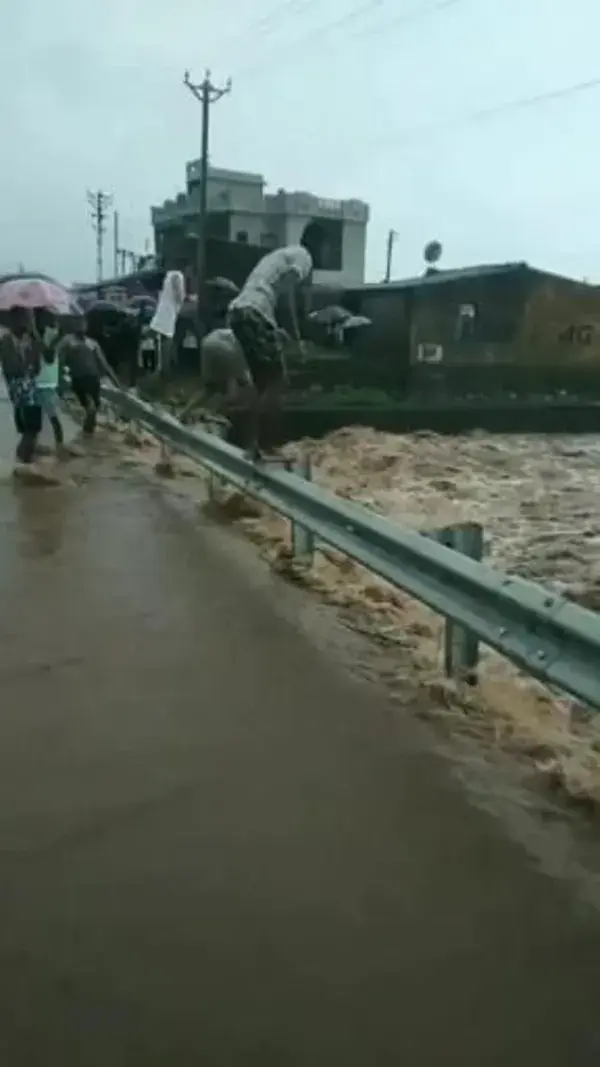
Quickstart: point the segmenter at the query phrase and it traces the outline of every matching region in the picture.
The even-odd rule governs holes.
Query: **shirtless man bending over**
[[[227,322],[240,347],[252,379],[254,390],[250,423],[248,447],[254,458],[261,458],[261,447],[266,443],[261,440],[262,414],[279,410],[285,377],[285,369],[281,333],[277,321],[277,306],[282,297],[287,300],[295,339],[302,351],[298,322],[298,298],[301,290],[309,286],[312,277],[313,263],[310,254],[304,247],[297,245],[277,249],[263,257],[250,274],[240,292],[231,302],[228,309]]]

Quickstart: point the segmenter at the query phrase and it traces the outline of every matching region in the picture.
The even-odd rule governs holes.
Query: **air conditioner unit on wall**
[[[443,359],[443,348],[440,344],[426,343],[419,343],[417,350],[417,362],[429,364],[439,364]]]

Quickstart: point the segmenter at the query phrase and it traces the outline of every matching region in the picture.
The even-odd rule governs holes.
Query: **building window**
[[[426,343],[420,343],[417,348],[417,362],[427,364],[439,364],[443,359],[443,348],[440,344]]]
[[[472,339],[475,335],[477,314],[475,305],[468,303],[460,304],[455,326],[455,340],[462,341]]]
[[[311,254],[315,269],[334,272],[341,271],[343,266],[342,257],[343,229],[343,219],[313,219],[305,226],[300,242]]]
[[[236,242],[247,244],[249,241],[248,232],[244,230],[240,230],[236,232]]]

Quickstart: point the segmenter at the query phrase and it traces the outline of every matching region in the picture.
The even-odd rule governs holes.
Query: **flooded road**
[[[165,1067],[168,1063],[209,1067],[397,1067],[434,1067],[452,1060],[463,1067],[593,1067],[600,1053],[597,989],[600,972],[600,920],[596,910],[576,899],[570,883],[544,875],[495,818],[473,807],[447,765],[432,754],[420,726],[394,711],[381,691],[349,677],[281,607],[284,594],[275,579],[261,579],[218,529],[200,521],[196,529],[142,479],[105,459],[87,463],[78,484],[49,489],[0,484],[0,1061],[8,1067]]]

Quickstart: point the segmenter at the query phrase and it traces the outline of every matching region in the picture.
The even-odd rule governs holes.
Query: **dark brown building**
[[[429,393],[433,390],[463,393],[575,391],[600,391],[600,288],[529,267],[525,262],[432,272],[424,276],[386,284],[366,285],[345,291],[343,302],[352,312],[370,317],[373,326],[354,345],[354,355],[370,362],[372,379],[385,380],[403,390]]]

